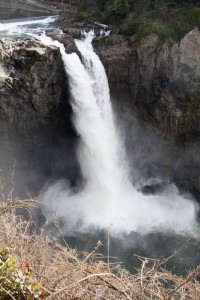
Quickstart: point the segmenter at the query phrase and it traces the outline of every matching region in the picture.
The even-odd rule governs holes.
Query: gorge
[[[160,231],[175,231],[180,234],[193,232],[198,209],[189,195],[181,195],[173,183],[172,175],[174,171],[172,166],[177,157],[184,162],[189,155],[184,153],[179,157],[183,151],[175,148],[171,143],[165,141],[150,129],[143,129],[131,115],[132,109],[137,108],[137,114],[140,115],[140,101],[147,101],[142,111],[152,109],[157,122],[162,129],[162,109],[169,110],[164,105],[160,112],[158,107],[154,107],[156,101],[152,94],[157,90],[159,99],[174,92],[179,84],[186,89],[187,85],[179,80],[173,91],[168,78],[160,84],[156,78],[161,78],[159,66],[167,63],[170,55],[164,61],[162,55],[152,75],[151,70],[146,73],[147,65],[145,59],[150,56],[153,62],[159,58],[153,56],[158,46],[157,37],[153,36],[143,41],[142,49],[137,50],[142,64],[138,67],[138,61],[132,65],[128,62],[130,70],[124,62],[137,54],[129,47],[130,43],[117,36],[95,38],[93,43],[107,71],[115,115],[112,114],[107,78],[103,67],[98,57],[93,51],[91,43],[93,37],[92,32],[86,35],[85,41],[76,41],[76,45],[71,38],[64,35],[54,42],[42,33],[54,18],[49,18],[42,21],[34,21],[10,24],[2,24],[0,29],[4,36],[26,37],[26,39],[9,40],[1,38],[1,96],[2,144],[19,143],[19,148],[9,146],[9,151],[18,149],[17,159],[20,159],[20,151],[24,155],[24,145],[28,147],[27,160],[21,157],[21,161],[28,166],[19,164],[18,174],[29,191],[34,192],[42,188],[47,181],[52,180],[46,185],[44,198],[52,211],[62,218],[66,218],[70,228],[75,228],[87,233],[91,227],[106,230],[111,225],[113,235],[123,233],[128,234],[133,231],[144,234]],[[198,110],[195,105],[191,123],[179,133],[180,124],[175,117],[179,116],[182,123],[181,111],[175,110],[175,116],[167,115],[169,128],[163,125],[166,130],[176,136],[193,134],[193,125],[198,132]],[[198,197],[199,175],[185,187],[185,191],[195,190]],[[187,40],[198,43],[198,34],[193,31],[181,44],[187,44]],[[186,61],[198,79],[198,69],[193,68],[193,55],[191,59],[184,55]],[[179,51],[176,46],[170,50],[165,46],[157,52]],[[157,142],[163,155],[150,153],[157,150]],[[187,75],[190,70],[183,62],[185,69],[183,73]],[[195,85],[191,91],[195,94],[199,87]],[[134,134],[124,138],[124,132]],[[148,131],[148,141],[142,141]],[[135,75],[131,84],[129,74]],[[173,114],[176,103],[170,106]],[[140,68],[140,82],[136,80],[139,76],[137,72]],[[164,166],[169,164],[163,158],[170,161],[167,171]],[[127,144],[128,158],[123,143]],[[154,186],[158,186],[156,193],[152,192]],[[23,194],[20,187],[16,181],[19,192]],[[146,152],[140,153],[148,145]],[[2,155],[2,165],[6,157]],[[194,166],[199,159],[197,154]],[[30,170],[30,157],[33,165]],[[60,177],[62,181],[54,184]],[[64,46],[59,43],[63,38]],[[171,68],[166,75],[172,74]],[[130,100],[134,101],[130,109]],[[145,119],[152,115],[144,115]],[[194,145],[192,149],[198,153]],[[77,54],[72,53],[74,48]],[[8,154],[7,148],[3,151]],[[135,126],[130,129],[130,124]],[[135,92],[137,98],[133,98]],[[74,119],[72,124],[70,117]],[[36,185],[32,187],[34,180]]]

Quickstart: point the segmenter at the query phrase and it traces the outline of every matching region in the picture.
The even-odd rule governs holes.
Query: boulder
[[[71,36],[64,33],[59,29],[51,29],[46,31],[46,35],[50,37],[54,40],[56,40],[63,44],[65,48],[66,53],[70,54],[72,53],[76,53],[80,58],[81,56],[81,55],[76,45],[74,40]]]
[[[79,39],[81,36],[81,29],[77,28],[73,28],[66,26],[68,27],[64,27],[63,30],[63,32],[75,39]]]
[[[13,129],[23,131],[31,130],[32,127],[37,127],[41,124],[46,123],[52,112],[53,108],[57,107],[61,98],[63,84],[64,72],[61,56],[58,48],[45,46],[40,41],[29,39],[24,39],[10,40],[4,38],[0,40],[0,119],[8,128],[13,127]],[[59,76],[62,72],[63,77]],[[3,130],[1,126],[0,132]]]

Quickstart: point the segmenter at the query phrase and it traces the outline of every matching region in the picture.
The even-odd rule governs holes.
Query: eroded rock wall
[[[0,119],[4,121],[4,127],[7,126],[7,130],[12,127],[16,131],[27,133],[33,129],[44,125],[51,122],[49,119],[53,117],[53,112],[58,106],[61,99],[63,84],[63,76],[59,76],[61,71],[64,76],[64,72],[60,53],[57,48],[47,47],[35,40],[15,40],[1,39],[0,42]]]
[[[124,107],[140,118],[159,130],[161,136],[175,142],[180,147],[171,165],[171,178],[182,186],[199,193],[200,189],[200,32],[195,29],[186,35],[179,44],[162,43],[156,34],[152,34],[143,38],[139,42],[135,36],[129,38],[120,36],[99,37],[94,40],[94,46],[102,61],[106,69],[110,86],[113,103],[119,115],[124,113]],[[155,147],[150,147],[149,156],[149,161],[156,148],[156,144]],[[163,159],[161,165],[166,165]],[[144,131],[144,139],[147,138]],[[133,156],[135,150],[133,144]]]
[[[112,36],[104,38],[95,38],[94,45],[106,68],[110,85],[112,95],[118,101],[128,99],[132,108],[139,113],[144,118],[151,121],[155,125],[161,128],[163,134],[177,139],[181,138],[189,141],[193,136],[200,136],[200,124],[199,120],[200,114],[200,46],[200,31],[194,30],[184,37],[179,44],[171,45],[167,43],[163,44],[155,34],[145,37],[139,42],[134,38],[127,38],[119,36]]]
[[[9,166],[11,169],[15,160],[17,165],[16,172],[16,191],[20,192],[27,189],[32,192],[38,191],[43,185],[45,181],[54,176],[58,178],[66,175],[70,180],[74,181],[77,176],[76,172],[78,167],[76,162],[75,153],[76,135],[71,122],[71,108],[69,102],[69,98],[67,84],[67,80],[62,61],[60,51],[57,47],[49,47],[34,39],[19,39],[15,40],[1,39],[0,42],[0,141],[1,145],[0,150],[0,168],[9,172]]]

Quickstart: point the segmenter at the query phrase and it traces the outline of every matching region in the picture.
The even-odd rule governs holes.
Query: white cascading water
[[[105,229],[111,226],[113,233],[137,231],[137,232],[146,233],[154,231],[174,231],[178,233],[191,233],[196,223],[196,208],[194,202],[179,195],[177,190],[174,185],[169,186],[162,194],[146,196],[136,190],[132,185],[129,179],[129,172],[123,149],[115,128],[113,114],[110,100],[108,84],[106,74],[103,66],[99,58],[94,52],[91,42],[95,33],[91,32],[85,36],[84,41],[77,41],[76,44],[82,56],[84,65],[76,54],[66,54],[63,45],[58,42],[54,42],[49,38],[44,35],[37,37],[47,45],[54,45],[60,48],[66,72],[68,76],[71,94],[71,103],[74,113],[74,123],[81,140],[78,152],[79,161],[86,183],[83,189],[78,193],[73,193],[65,182],[59,182],[48,188],[44,195],[44,200],[48,205],[48,211],[66,219],[68,225],[72,228],[85,231],[90,230],[91,226],[100,229]]]
[[[118,138],[114,124],[107,79],[104,68],[99,58],[95,53],[91,44],[94,32],[85,35],[85,41],[76,41],[77,46],[82,55],[84,66],[80,61],[76,54],[69,55],[62,51],[62,56],[69,79],[70,87],[72,98],[72,105],[74,112],[74,123],[77,131],[80,135],[81,139],[81,143],[79,149],[79,161],[81,166],[82,172],[86,179],[86,184],[83,190],[77,194],[72,194],[62,181],[50,187],[45,194],[45,198],[46,202],[51,204],[51,208],[60,216],[64,217],[67,220],[69,227],[77,229],[77,224],[79,224],[80,230],[88,230],[91,226],[98,228],[105,229],[111,226],[113,233],[136,231],[146,233],[154,231],[159,231],[168,230],[175,231],[180,233],[191,232],[195,223],[195,207],[193,202],[180,196],[175,186],[168,187],[162,195],[156,195],[146,196],[136,190],[131,184],[129,180],[129,171],[125,160],[123,148]]]
[[[101,30],[100,31],[100,36],[109,36],[111,31],[112,30],[107,30],[103,29]]]
[[[52,16],[54,17],[50,17],[43,19],[38,19],[22,21],[18,21],[6,23],[0,23],[0,36],[13,37],[20,36],[18,37],[31,36],[34,34],[40,33],[41,31],[41,29],[43,29],[51,23],[54,22],[56,17]],[[30,27],[31,25],[31,29]]]

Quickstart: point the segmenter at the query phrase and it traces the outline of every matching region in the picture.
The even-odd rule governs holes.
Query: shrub
[[[179,27],[167,27],[161,24],[154,22],[150,23],[149,23],[141,28],[140,29],[138,33],[139,40],[140,39],[149,34],[154,33],[158,35],[162,41],[167,41],[171,43],[175,43],[180,42],[180,41],[192,28],[190,24],[185,24],[185,26]]]
[[[102,255],[98,254],[99,247],[103,244],[99,241],[93,251],[89,253],[84,252],[79,253],[74,249],[72,249],[65,243],[61,228],[59,226],[59,220],[55,220],[56,227],[65,245],[62,245],[52,238],[34,233],[31,220],[25,221],[23,217],[17,216],[13,213],[16,208],[27,208],[31,217],[36,204],[35,200],[31,199],[26,201],[11,200],[0,202],[0,238],[2,251],[0,251],[0,300],[37,300],[46,299],[50,300],[85,299],[97,299],[95,300],[108,299],[112,300],[119,299],[123,300],[140,299],[200,299],[200,285],[198,279],[200,272],[200,265],[188,273],[186,277],[175,275],[164,269],[166,262],[178,255],[184,250],[187,245],[191,245],[191,239],[187,240],[185,245],[168,257],[160,260],[138,257],[141,262],[141,268],[132,275],[119,264],[115,262],[111,263],[108,256],[107,261]],[[4,194],[0,193],[0,198],[4,200]],[[197,103],[195,98],[193,109]],[[23,261],[25,256],[28,261]],[[28,262],[31,261],[32,269]]]
[[[21,266],[17,261],[16,257],[10,254],[8,250],[4,249],[0,251],[0,300],[8,300],[12,299],[23,300],[30,299],[28,300],[41,299],[45,299],[48,294],[44,291],[39,283],[33,281],[32,276],[32,270],[29,264],[25,259]]]
[[[192,26],[196,26],[200,27],[200,8],[196,7],[194,8],[190,11],[190,12],[188,16],[188,20],[189,22]]]
[[[91,16],[89,12],[83,11],[81,11],[77,13],[76,12],[75,17],[76,21],[80,21],[80,22],[84,21],[89,22],[91,21]]]
[[[156,22],[151,22],[146,25],[145,25],[139,30],[138,35],[139,39],[140,39],[145,36],[150,34],[153,33],[157,34],[161,39],[165,39],[169,37],[169,29],[162,25]]]
[[[178,27],[174,27],[170,29],[170,35],[174,42],[178,42],[193,28],[188,24],[184,25],[186,26]]]
[[[120,28],[120,33],[125,34],[123,35],[128,35],[130,36],[137,33],[139,28],[139,24],[132,22],[133,23],[129,23],[124,25]]]

